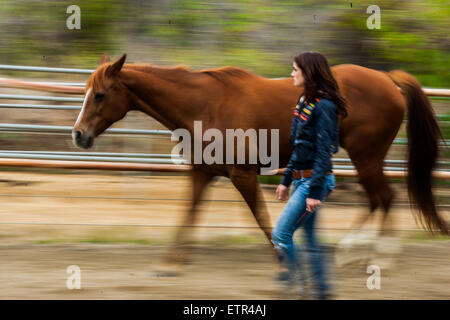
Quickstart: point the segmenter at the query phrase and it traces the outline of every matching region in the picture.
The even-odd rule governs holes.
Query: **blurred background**
[[[202,1],[184,0],[88,0],[74,1],[2,0],[0,6],[0,25],[2,29],[0,58],[3,64],[17,64],[90,68],[96,65],[100,53],[106,52],[115,57],[126,52],[130,61],[151,62],[158,65],[185,64],[195,69],[232,65],[240,66],[267,77],[289,76],[293,56],[303,51],[316,50],[326,54],[332,64],[353,63],[373,68],[387,70],[401,68],[416,75],[425,86],[450,87],[450,76],[448,70],[450,40],[449,35],[449,2],[444,0],[380,1],[375,2],[381,9],[381,29],[369,30],[366,25],[368,1],[299,1],[279,0],[275,1],[259,0]],[[81,8],[81,30],[68,30],[66,26],[66,8],[74,3]]]
[[[0,0],[0,65],[95,69],[102,53],[108,53],[113,60],[127,52],[127,63],[150,63],[160,66],[185,65],[195,70],[233,65],[266,77],[289,77],[294,56],[303,51],[319,51],[325,54],[332,65],[350,63],[380,70],[402,69],[416,76],[425,87],[450,89],[450,4],[448,0],[376,1],[337,1],[240,0],[218,1],[166,0],[72,0]],[[209,245],[198,250],[198,262],[182,280],[152,277],[142,271],[161,257],[187,207],[190,194],[189,179],[183,174],[40,169],[0,167],[0,235],[3,260],[0,282],[4,288],[2,298],[105,298],[114,297],[153,298],[254,299],[279,298],[277,291],[271,287],[273,260],[266,248],[266,242],[241,197],[226,179],[218,179],[207,192],[200,207],[201,215],[196,230],[197,242]],[[392,179],[392,185],[397,193],[392,214],[395,218],[395,227],[405,249],[396,262],[402,269],[394,269],[382,292],[368,291],[365,287],[365,268],[372,256],[364,250],[363,261],[353,269],[335,270],[338,298],[449,298],[449,237],[435,235],[434,239],[416,224],[410,209],[403,179]],[[60,152],[81,152],[72,145],[70,133],[59,130],[29,128],[13,129],[5,124],[37,126],[73,126],[83,100],[81,95],[30,90],[19,86],[0,86],[0,152]],[[319,223],[321,239],[331,247],[345,235],[352,221],[363,213],[367,205],[366,195],[354,178],[339,178],[336,190],[330,196]],[[91,152],[141,154],[169,154],[174,145],[169,136],[129,134],[106,134],[97,139]],[[53,82],[82,87],[90,73],[65,73],[21,71],[6,67],[0,69],[0,78],[39,82]],[[90,272],[92,282],[83,285],[88,288],[79,296],[64,287],[66,266],[73,263]],[[271,220],[274,224],[285,204],[274,200],[275,189],[280,177],[260,177]],[[115,128],[155,130],[166,128],[144,114],[130,112]],[[450,139],[450,110],[448,98],[436,97],[431,100],[446,140]],[[450,197],[448,180],[435,181],[434,192],[439,211],[449,219]],[[381,7],[381,29],[368,30],[366,23],[369,15],[366,10],[371,3]],[[65,13],[69,5],[78,5],[81,10],[81,29],[68,30],[66,21],[72,13]],[[405,160],[405,141],[392,145],[387,160]],[[450,170],[450,150],[442,147],[437,169]],[[199,276],[206,272],[216,279],[213,285]],[[347,158],[346,150],[341,150],[335,157]],[[406,139],[403,125],[397,138]],[[41,270],[38,276],[29,270]],[[108,248],[95,245],[115,245]]]

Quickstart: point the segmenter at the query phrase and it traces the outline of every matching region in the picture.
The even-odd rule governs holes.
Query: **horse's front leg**
[[[182,219],[180,226],[177,230],[174,243],[170,248],[159,267],[168,271],[172,270],[177,270],[180,265],[189,261],[190,260],[189,245],[191,243],[192,227],[196,221],[197,206],[205,189],[208,184],[214,177],[214,175],[208,172],[203,171],[194,167],[191,177],[192,183],[192,190],[193,190],[191,202],[187,212]]]
[[[270,218],[264,200],[262,191],[257,180],[257,175],[256,170],[240,167],[236,165],[232,169],[230,173],[230,177],[233,184],[243,197],[250,209],[260,228],[264,233],[271,247],[273,247],[272,241],[272,228]]]

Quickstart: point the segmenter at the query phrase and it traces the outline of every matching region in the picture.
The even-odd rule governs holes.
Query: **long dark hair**
[[[339,90],[337,82],[333,76],[326,58],[324,55],[318,52],[306,52],[298,55],[293,59],[297,65],[302,71],[304,79],[304,96],[307,103],[313,102],[315,98],[325,98],[334,102],[337,108],[337,113],[345,117],[347,116],[346,103]]]

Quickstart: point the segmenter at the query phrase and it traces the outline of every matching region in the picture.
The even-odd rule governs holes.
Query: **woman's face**
[[[302,71],[298,66],[294,60],[293,65],[293,70],[291,74],[292,78],[293,76],[294,86],[302,87],[304,83],[304,79]]]

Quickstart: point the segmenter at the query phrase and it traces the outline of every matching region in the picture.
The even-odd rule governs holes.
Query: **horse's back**
[[[356,102],[372,99],[378,101],[387,100],[392,103],[394,107],[404,112],[406,106],[404,98],[399,89],[389,76],[387,72],[372,69],[352,64],[345,64],[332,67],[334,75],[340,86],[341,92],[351,100],[360,99]],[[374,101],[370,101],[372,105]]]
[[[379,71],[356,65],[347,64],[331,67],[342,93],[346,100],[348,113],[348,117],[341,122],[342,143],[349,153],[359,154],[366,153],[385,153],[395,137],[402,122],[406,108],[406,101],[401,92],[386,72]],[[365,145],[371,145],[374,147],[368,149]],[[352,148],[355,150],[348,150]]]

